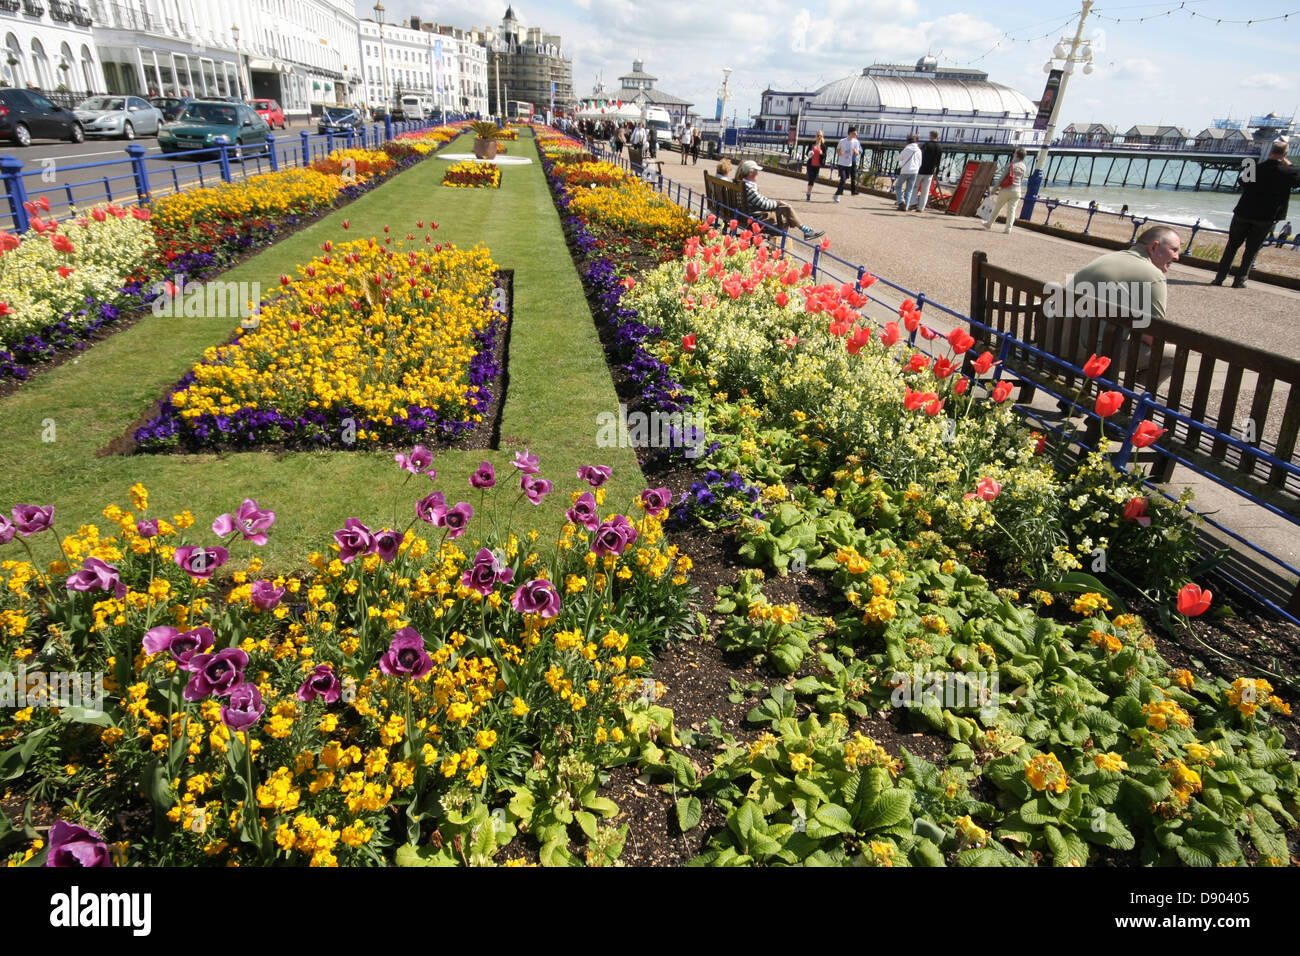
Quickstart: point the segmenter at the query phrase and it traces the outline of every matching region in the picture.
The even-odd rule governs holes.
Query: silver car
[[[87,136],[118,137],[133,141],[137,135],[156,135],[162,120],[162,112],[138,96],[104,95],[91,97],[81,102],[74,111]]]

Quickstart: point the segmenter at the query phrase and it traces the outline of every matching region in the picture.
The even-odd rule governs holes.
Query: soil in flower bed
[[[514,270],[503,269],[498,272],[498,280],[501,291],[502,319],[495,334],[488,364],[496,368],[496,374],[483,384],[490,398],[480,411],[484,420],[458,437],[440,438],[432,433],[418,437],[417,441],[434,451],[461,450],[495,450],[499,447],[501,417],[509,381],[508,368],[510,335],[513,324],[513,288]],[[148,407],[123,433],[95,453],[97,458],[118,455],[174,453],[179,454],[194,454],[195,450],[179,447],[164,451],[142,448],[135,439],[136,432],[159,417],[175,385],[167,387],[159,400]],[[337,451],[341,449],[302,442],[262,443],[250,448],[225,446],[203,449],[199,452],[226,454],[246,451],[285,454],[309,451]],[[410,441],[399,445],[381,442],[357,444],[359,450],[410,450]],[[236,341],[241,333],[237,331],[226,344]]]

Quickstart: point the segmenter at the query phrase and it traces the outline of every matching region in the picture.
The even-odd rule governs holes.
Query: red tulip
[[[979,498],[987,502],[991,502],[999,496],[1001,489],[1000,483],[993,479],[985,477],[978,482],[976,492],[964,495],[964,499]]]
[[[695,333],[691,333],[691,334],[683,336],[681,341],[682,347],[685,351],[693,351],[696,347],[696,337]]]
[[[880,342],[887,348],[893,346],[899,340],[900,332],[896,322],[891,321],[886,323],[884,332],[881,333]]]
[[[688,283],[694,283],[699,279],[701,272],[701,267],[698,262],[692,261],[687,264],[685,271],[685,278]]]
[[[860,289],[865,289],[877,281],[877,278],[868,272],[858,279],[857,284]]]
[[[1046,438],[1044,434],[1036,432],[1030,434],[1032,434],[1036,439],[1036,443],[1034,453],[1036,455],[1040,455],[1045,451],[1046,445]]]
[[[936,360],[933,371],[936,378],[943,379],[949,377],[956,368],[951,361],[946,358],[941,358]]]
[[[1135,521],[1145,528],[1151,524],[1151,518],[1146,516],[1148,500],[1145,496],[1135,496],[1126,503],[1123,515],[1124,520]]]
[[[346,230],[350,228],[350,220],[345,219],[341,221],[342,228]]]
[[[830,237],[825,237],[821,240],[820,247],[823,251],[829,250],[831,243]]]
[[[975,343],[975,339],[959,327],[951,331],[947,337],[950,345],[956,355],[960,355],[972,348]]]
[[[1111,360],[1107,357],[1099,357],[1094,353],[1083,366],[1083,371],[1088,378],[1095,379],[1104,373],[1109,366]]]
[[[1123,405],[1126,397],[1119,391],[1104,391],[1098,397],[1095,404],[1095,413],[1103,418],[1107,418],[1116,413]]]
[[[0,302],[0,318],[14,313],[14,310],[9,306],[7,302]]]
[[[1013,385],[1009,382],[999,382],[994,387],[992,391],[992,400],[999,404],[1005,400],[1010,394],[1013,389]]]
[[[903,317],[904,326],[908,332],[916,332],[920,324],[921,314],[919,311],[909,311]]]
[[[1192,617],[1202,614],[1209,608],[1212,598],[1212,592],[1208,590],[1202,590],[1198,585],[1189,583],[1180,590],[1177,597],[1177,611],[1185,616]]]
[[[98,222],[106,222],[107,214],[103,208],[97,206],[91,211],[91,215],[94,220]]]
[[[961,377],[954,385],[954,392],[958,395],[964,395],[969,388],[970,380],[965,377]]]
[[[65,279],[72,275],[76,271],[73,267],[60,266],[58,270],[60,277]]]
[[[931,341],[938,337],[939,333],[925,325],[920,325],[918,331],[922,338],[928,341]]]
[[[928,404],[927,404],[925,409],[928,416],[933,417],[937,416],[942,410],[944,406],[944,401],[937,398]]]
[[[994,364],[993,357],[990,352],[985,351],[974,361],[974,368],[977,373],[981,375],[986,374]]]
[[[846,349],[850,354],[855,355],[869,342],[871,334],[870,330],[866,328],[854,327],[846,342]]]
[[[776,293],[775,300],[778,305],[783,308],[789,303],[789,296],[783,291]]]
[[[909,360],[908,371],[915,372],[925,369],[929,367],[929,358],[919,352],[913,354]]]
[[[928,403],[937,399],[937,394],[930,392],[925,392],[915,391],[905,385],[905,397],[904,404],[906,409],[910,411],[914,411],[919,409]]]
[[[75,250],[75,246],[67,236],[61,235],[57,235],[51,241],[52,246],[57,250],[67,254],[72,254]]]
[[[148,221],[151,216],[151,211],[147,208],[135,207],[131,209],[131,215],[136,219],[142,221]],[[118,215],[118,218],[122,218],[122,215]]]
[[[1132,440],[1133,445],[1138,448],[1146,448],[1158,440],[1160,436],[1166,433],[1167,429],[1159,428],[1151,421],[1143,421],[1138,426]]]

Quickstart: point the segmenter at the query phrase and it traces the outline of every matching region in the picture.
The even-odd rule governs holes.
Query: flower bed
[[[535,456],[523,452],[509,478],[482,464],[455,505],[423,487],[433,456],[420,447],[395,457],[407,475],[408,506],[385,527],[350,518],[321,552],[305,556],[306,574],[267,575],[254,555],[242,571],[229,575],[230,552],[265,543],[277,516],[250,499],[193,538],[194,515],[158,513],[141,485],[131,488],[131,508],[106,507],[107,531],[86,525],[62,540],[67,559],[42,570],[16,556],[0,565],[0,661],[8,671],[106,673],[101,714],[90,701],[57,709],[59,689],[24,681],[22,703],[0,711],[0,760],[12,790],[40,791],[39,813],[75,797],[76,809],[51,829],[49,844],[21,840],[22,829],[0,828],[0,849],[14,864],[81,865],[437,865],[521,860],[526,828],[531,851],[545,864],[610,862],[618,856],[627,830],[604,823],[618,808],[597,792],[596,769],[629,761],[664,737],[665,717],[643,675],[651,648],[684,625],[688,559],[663,539],[660,497],[648,491],[630,517],[604,510],[606,467],[582,468],[583,490],[572,492],[571,522],[553,542],[504,532],[516,504],[552,493]],[[54,531],[52,507],[19,506],[0,520],[0,543]]]
[[[486,385],[495,374],[493,344],[504,321],[491,307],[496,269],[484,247],[464,252],[449,245],[390,248],[371,239],[327,246],[326,254],[299,268],[296,282],[284,275],[281,295],[260,309],[260,326],[226,346],[210,349],[164,400],[162,414],[135,433],[136,441],[146,449],[289,444],[305,447],[353,447],[380,442],[406,443],[413,434],[450,438],[475,427],[489,398]]]
[[[1300,787],[1296,763],[1276,720],[1291,713],[1279,687],[1232,662],[1173,667],[1159,654],[1156,634],[1098,579],[1074,569],[1097,546],[1134,579],[1171,635],[1185,634],[1214,599],[1186,579],[1192,549],[1186,523],[1094,455],[1064,479],[1052,468],[1042,442],[1012,418],[1003,391],[960,376],[967,342],[956,332],[935,360],[919,356],[900,340],[912,330],[938,344],[913,308],[872,327],[863,287],[819,287],[755,236],[728,237],[706,226],[680,259],[633,278],[638,258],[595,259],[584,268],[595,305],[612,330],[610,348],[648,407],[689,407],[707,419],[707,450],[690,464],[698,479],[675,497],[677,516],[718,530],[739,560],[759,567],[716,589],[719,647],[749,657],[781,680],[733,686],[732,703],[753,699],[745,730],[691,735],[693,747],[718,747],[711,770],[687,772],[671,753],[646,771],[671,782],[679,825],[703,864],[999,865],[1113,863],[1286,865]],[[559,165],[548,168],[580,254],[599,254],[590,213],[570,197]],[[1015,561],[1044,586],[998,589],[969,565]],[[817,578],[811,598],[792,599],[791,572]],[[702,836],[698,822],[711,811],[727,823]],[[938,740],[918,744],[901,735],[919,728]],[[992,356],[974,363],[986,375]]]
[[[450,165],[443,176],[442,185],[446,187],[473,188],[498,188],[501,180],[500,168],[492,163],[471,161],[467,160]]]

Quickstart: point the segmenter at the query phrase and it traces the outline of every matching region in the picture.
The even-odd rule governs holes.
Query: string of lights
[[[1091,15],[1101,20],[1118,23],[1141,23],[1151,20],[1171,17],[1175,14],[1186,14],[1191,18],[1209,22],[1215,25],[1225,24],[1250,26],[1254,24],[1288,20],[1292,16],[1300,16],[1300,10],[1268,17],[1239,18],[1219,17],[1189,9],[1188,4],[1197,0],[1185,0],[1176,7],[1167,9],[1161,12],[1148,14],[1140,16],[1120,17],[1109,16],[1102,12],[1094,10]],[[1139,9],[1142,7],[1126,7],[1114,9]]]

